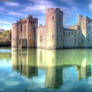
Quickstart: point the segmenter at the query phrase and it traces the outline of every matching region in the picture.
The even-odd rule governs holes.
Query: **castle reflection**
[[[22,75],[28,78],[32,78],[33,76],[37,76],[38,74],[36,64],[37,66],[36,57],[36,53],[33,53],[36,51],[33,50],[32,49],[30,54],[30,50],[24,50],[20,52],[12,52],[12,63],[13,69],[14,69]]]
[[[77,75],[77,79],[78,81],[82,79],[83,78],[85,79],[89,77],[90,75],[91,77],[91,66],[92,56],[92,52],[89,50],[46,50],[36,49],[38,50],[32,49],[28,49],[30,50],[23,50],[19,52],[14,52],[13,50],[12,55],[12,68],[22,75],[28,78],[31,78],[35,76],[38,76],[38,69],[43,69],[45,72],[45,86],[48,88],[59,88],[62,84],[63,86],[64,73],[63,73],[64,71],[63,70],[68,67],[74,67],[76,71]]]

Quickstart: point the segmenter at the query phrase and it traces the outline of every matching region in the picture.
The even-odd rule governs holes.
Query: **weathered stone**
[[[28,48],[32,47],[36,47],[36,33],[38,25],[38,19],[36,18],[32,18],[32,16],[29,16],[25,19],[19,19],[21,20],[16,23],[13,23],[12,26],[12,48],[15,49],[13,48],[18,49],[19,47],[19,49],[23,47],[25,48],[29,47]]]
[[[78,20],[77,24],[68,28],[67,29],[63,27],[63,10],[62,12],[59,8],[53,9],[55,8],[49,8],[51,9],[47,9],[46,12],[45,25],[43,26],[39,26],[38,28],[38,19],[31,16],[29,16],[25,19],[19,19],[21,20],[16,23],[13,23],[12,26],[13,27],[12,32],[12,48],[18,49],[19,48],[23,47],[30,48],[28,47],[34,48],[34,47],[47,49],[51,49],[66,48],[81,48],[86,47],[84,48],[91,47],[92,47],[92,19],[91,19],[87,17],[81,17],[83,16],[79,14],[78,16]]]

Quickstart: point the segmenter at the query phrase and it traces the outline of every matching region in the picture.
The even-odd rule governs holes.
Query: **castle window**
[[[83,28],[84,30],[84,25]]]
[[[33,31],[35,31],[35,27],[33,27]]]
[[[52,20],[54,20],[54,16],[53,15]]]
[[[33,25],[33,20],[32,23]]]
[[[54,35],[52,35],[52,39],[54,39]]]
[[[69,34],[70,36],[70,31]]]
[[[31,21],[31,24],[33,24],[33,21]]]
[[[65,31],[64,34],[65,36]]]
[[[40,36],[40,42],[42,42],[42,36]]]
[[[33,23],[34,25],[34,20]]]
[[[66,31],[65,34],[66,36]]]
[[[22,24],[20,24],[20,28],[22,32]]]
[[[87,28],[90,30],[90,27]]]
[[[70,37],[70,33],[69,31],[69,35]]]

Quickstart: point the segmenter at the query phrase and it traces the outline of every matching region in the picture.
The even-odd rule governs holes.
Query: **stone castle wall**
[[[37,47],[40,48],[45,48],[47,43],[46,40],[46,31],[45,26],[39,26],[37,32]]]
[[[47,9],[46,11],[46,15],[45,26],[39,26],[38,28],[37,35],[38,33],[37,40],[37,47],[39,48],[54,49],[58,48],[62,48],[63,44],[63,39],[62,41],[63,37],[63,13],[60,9],[56,8],[57,9],[52,8],[51,9]],[[59,21],[60,20],[62,21]]]
[[[37,43],[36,39],[37,35],[36,37],[36,32],[38,25],[38,19],[36,18],[31,17],[33,16],[29,16],[25,19],[19,19],[21,20],[16,22],[18,23],[13,23],[12,26],[12,48],[16,47],[14,48],[18,49],[23,47],[27,48],[28,46],[28,48],[32,47],[36,47],[36,43]]]
[[[51,9],[46,9],[45,25],[43,26],[39,26],[38,28],[38,19],[36,18],[31,17],[33,16],[29,16],[25,19],[22,19],[16,23],[13,23],[12,26],[13,27],[12,32],[12,48],[25,47],[34,47],[47,49],[70,48],[83,48],[92,47],[92,19],[91,19],[87,17],[83,17],[83,16],[79,14],[78,16],[78,20],[76,25],[72,26],[71,26],[68,28],[67,29],[63,27],[63,10],[62,12],[59,8],[53,9],[55,8],[49,8]]]
[[[64,37],[63,40],[63,47],[66,48],[73,48],[71,47],[76,48],[77,46],[77,34],[76,36],[77,32],[78,31],[69,29],[64,29],[63,36]]]
[[[18,36],[17,32],[18,28],[17,25],[18,27],[17,23],[13,23],[12,26],[12,31],[13,29],[12,34],[12,49],[16,50],[18,47]]]

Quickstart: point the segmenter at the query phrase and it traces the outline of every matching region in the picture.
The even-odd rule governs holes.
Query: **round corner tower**
[[[12,50],[17,50],[18,46],[18,32],[17,34],[18,28],[18,23],[13,23],[12,26]]]
[[[53,9],[55,8],[49,8],[51,9],[47,9],[46,12],[46,24],[47,38],[46,37],[47,42],[46,45],[47,49],[51,49],[62,48],[63,46],[63,39],[62,41],[63,37],[62,38],[63,34],[62,36],[63,32],[63,13],[59,8]]]

